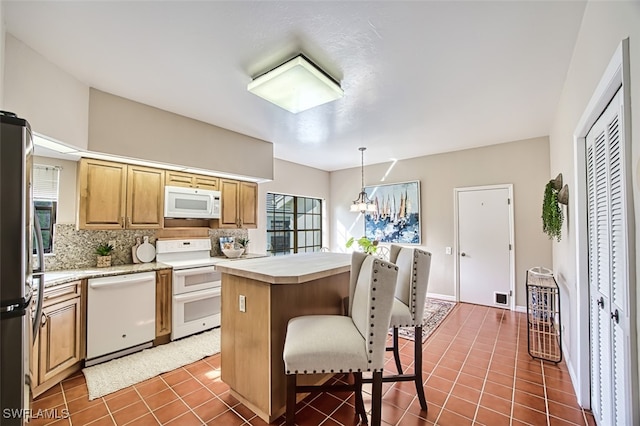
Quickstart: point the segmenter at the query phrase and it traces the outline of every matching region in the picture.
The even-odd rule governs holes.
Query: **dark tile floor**
[[[440,326],[425,343],[423,368],[429,412],[421,412],[412,383],[384,384],[382,414],[384,423],[390,425],[522,425],[595,425],[592,415],[578,406],[566,366],[531,359],[527,351],[526,318],[524,314],[468,304],[458,304]],[[164,425],[262,425],[266,424],[229,394],[228,388],[220,379],[220,355],[215,355],[98,399],[89,402],[84,376],[79,374],[64,381],[35,400],[33,410],[45,409],[62,416],[67,409],[70,417],[62,419],[35,418],[29,425]],[[299,405],[296,420],[299,425],[356,425],[352,395],[323,393],[309,398]],[[411,371],[413,342],[401,339],[401,359]],[[389,352],[387,366],[390,372],[396,372]],[[369,388],[365,388],[365,404],[370,408]]]

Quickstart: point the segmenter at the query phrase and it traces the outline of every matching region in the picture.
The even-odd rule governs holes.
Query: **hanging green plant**
[[[551,180],[546,184],[545,189],[542,212],[543,231],[548,235],[550,239],[556,238],[558,242],[561,240],[561,236],[563,220],[563,213],[558,201],[558,192],[554,187],[554,180]]]

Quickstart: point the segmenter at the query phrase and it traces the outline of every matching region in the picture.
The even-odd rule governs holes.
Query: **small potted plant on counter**
[[[249,239],[245,238],[237,238],[236,241],[237,244],[246,251],[248,243],[249,243]]]
[[[113,246],[107,243],[102,243],[96,248],[97,260],[97,267],[107,267],[111,266],[111,253],[114,249]]]

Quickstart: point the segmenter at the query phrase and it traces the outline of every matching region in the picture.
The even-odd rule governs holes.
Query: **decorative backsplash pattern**
[[[75,224],[56,224],[54,232],[54,254],[45,256],[45,269],[49,271],[73,269],[92,268],[96,266],[96,258],[95,249],[100,244],[115,240],[115,248],[112,254],[112,265],[133,264],[131,248],[135,245],[136,237],[148,236],[150,243],[155,245],[156,239],[156,230],[77,230]],[[223,256],[219,244],[219,237],[230,236],[237,238],[248,238],[248,231],[244,229],[231,230],[217,229],[209,229],[209,236],[212,240],[212,256]]]

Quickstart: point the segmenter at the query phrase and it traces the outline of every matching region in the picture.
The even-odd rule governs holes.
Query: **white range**
[[[221,298],[221,274],[215,270],[215,264],[221,260],[210,257],[211,243],[210,238],[193,238],[195,239],[163,240],[159,239],[156,243],[157,261],[168,265],[173,268],[172,282],[173,288],[171,341],[199,332],[220,326],[221,316],[220,312]]]

